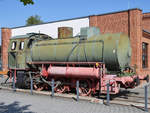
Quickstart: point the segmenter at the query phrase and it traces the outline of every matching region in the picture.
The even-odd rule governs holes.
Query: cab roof
[[[44,36],[51,37],[45,34],[37,33],[28,33],[25,35],[20,35],[14,36],[10,39],[18,39],[29,38],[36,35],[46,35]]]

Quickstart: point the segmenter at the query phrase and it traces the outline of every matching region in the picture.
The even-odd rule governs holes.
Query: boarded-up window
[[[142,66],[143,68],[147,68],[148,66],[148,44],[143,42],[142,45]]]

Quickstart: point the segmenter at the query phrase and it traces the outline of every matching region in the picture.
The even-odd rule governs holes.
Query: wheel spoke
[[[55,89],[55,90],[57,93],[61,93],[65,92],[65,86],[62,84],[58,85]],[[56,82],[59,81],[62,83],[64,82],[63,78],[62,80],[56,80]]]
[[[87,88],[84,89],[85,93],[86,94],[89,92],[85,89]]]
[[[91,92],[91,83],[87,80],[81,80],[80,83],[79,88],[79,92],[81,96],[86,96],[90,94]]]
[[[44,89],[44,85],[40,84],[36,85],[34,85],[35,90],[40,91]]]

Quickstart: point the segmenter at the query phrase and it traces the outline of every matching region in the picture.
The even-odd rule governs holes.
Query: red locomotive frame
[[[28,64],[32,64],[37,65],[41,67],[41,72],[37,74],[34,74],[34,76],[41,76],[47,81],[51,81],[52,78],[54,78],[55,82],[58,82],[58,80],[60,84],[59,85],[55,87],[55,92],[60,93],[62,93],[70,91],[74,88],[76,88],[76,82],[78,79],[80,84],[79,87],[79,92],[81,96],[87,96],[92,94],[96,94],[97,90],[98,92],[106,94],[107,90],[107,82],[110,85],[109,90],[111,94],[116,94],[119,92],[120,88],[120,87],[129,88],[133,88],[137,85],[139,85],[137,81],[140,79],[144,79],[146,77],[142,76],[138,77],[137,75],[131,76],[118,77],[118,76],[114,74],[107,74],[105,70],[105,64],[101,62],[31,62]],[[45,86],[45,85],[39,87],[39,86],[34,85],[34,88],[38,90],[42,90]],[[14,74],[16,77],[16,71],[19,71],[16,69],[14,69]],[[86,65],[87,65],[88,63],[89,67],[83,66]],[[25,70],[28,71],[32,71],[30,70]],[[36,73],[35,69],[34,72]],[[64,66],[59,66],[62,65]]]

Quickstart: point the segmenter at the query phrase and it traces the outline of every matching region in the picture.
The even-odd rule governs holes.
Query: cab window
[[[19,50],[23,50],[24,48],[24,41],[21,41],[20,43]]]
[[[16,49],[17,42],[16,41],[12,42],[12,44],[11,49],[14,50]]]

